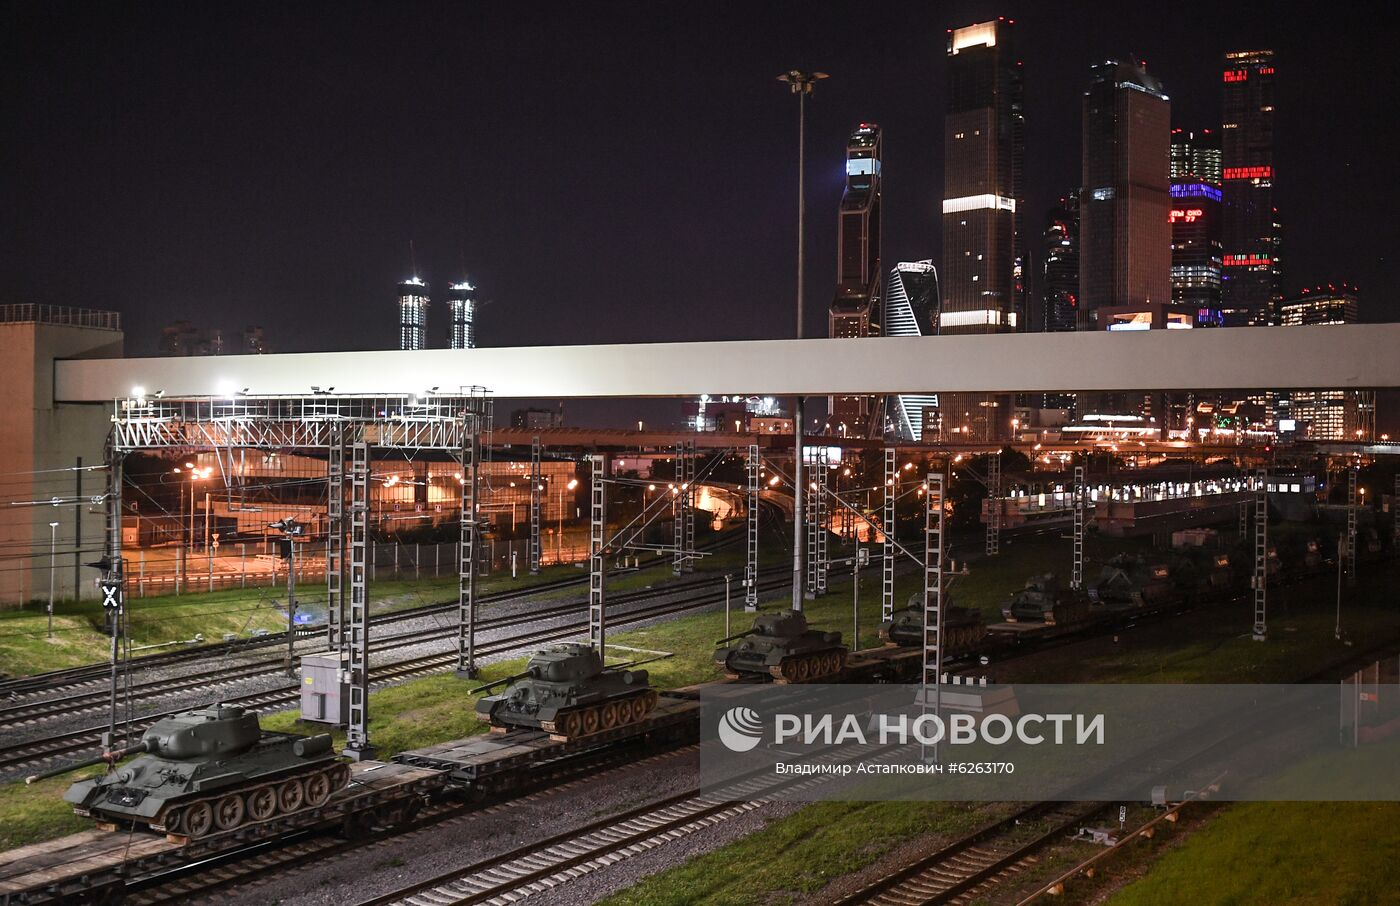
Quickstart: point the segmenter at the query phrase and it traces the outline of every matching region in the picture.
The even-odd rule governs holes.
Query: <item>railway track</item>
[[[0,748],[0,773],[40,767],[57,758],[97,748],[108,726],[104,724]],[[586,617],[480,643],[475,648],[478,657],[502,654],[533,646],[577,637],[588,626]],[[427,654],[373,667],[372,685],[378,686],[442,671],[457,666],[456,650],[442,653]],[[647,605],[609,615],[612,626],[626,626],[709,606],[723,601],[723,593],[702,591],[677,600]],[[300,687],[293,682],[275,689],[223,699],[224,703],[261,711],[278,709],[293,705],[299,700]],[[134,719],[123,725],[129,736],[136,736],[158,720],[173,712],[164,712]],[[770,592],[786,586],[786,575],[761,582],[759,591]],[[437,637],[456,637],[456,626]],[[501,617],[502,622],[520,622],[519,618]],[[402,644],[420,644],[425,640],[421,637]],[[577,604],[568,606],[577,615]]]
[[[1104,810],[1105,805],[1092,803],[1037,803],[1024,808],[869,884],[837,902],[843,906],[871,903],[887,906],[924,906],[928,904],[965,904],[974,902],[1003,880],[1024,870],[1043,848],[1062,839],[1066,832],[1092,819]]]
[[[216,690],[238,681],[279,672],[285,668],[285,654],[223,665],[183,675],[175,679],[154,679],[133,684],[130,690],[134,703],[202,689]],[[30,725],[53,719],[107,709],[110,702],[110,667],[105,667],[100,684],[96,679],[87,684],[93,688],[60,696],[0,705],[0,725],[12,727]],[[479,632],[577,614],[580,606],[576,601],[516,613],[480,618],[475,626]],[[454,626],[427,628],[371,639],[371,651],[380,652],[455,637],[458,629]],[[705,577],[656,589],[621,593],[610,598],[611,605],[626,605],[660,594],[677,593],[720,585],[721,577]],[[446,605],[435,605],[383,616],[400,620],[456,611],[456,601]],[[771,575],[781,571],[775,568],[764,571]]]

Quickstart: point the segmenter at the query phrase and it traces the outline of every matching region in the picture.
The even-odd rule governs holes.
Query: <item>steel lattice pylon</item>
[[[605,609],[606,552],[605,545],[606,510],[606,472],[607,456],[594,454],[590,458],[591,470],[589,630],[590,643],[601,658],[605,657],[606,632]]]
[[[1348,586],[1355,586],[1357,579],[1356,565],[1358,550],[1358,476],[1359,470],[1354,464],[1348,471],[1348,498],[1346,536],[1346,577]]]
[[[925,529],[923,666],[922,682],[924,687],[941,683],[942,667],[941,635],[943,626],[942,595],[944,515],[944,479],[942,473],[930,473],[927,477],[928,488],[925,497]]]
[[[896,500],[898,495],[899,479],[896,448],[886,447],[884,451],[884,494],[881,529],[882,539],[882,621],[891,621],[894,609],[894,580],[896,513]]]
[[[686,461],[689,453],[688,444],[683,441],[676,446],[673,475],[672,501],[673,523],[673,575],[680,576],[686,569],[686,548],[687,526],[689,515],[689,502]]]
[[[537,575],[541,567],[541,547],[540,538],[542,475],[542,459],[541,440],[539,434],[532,437],[530,487],[530,506],[529,571],[530,575]]]
[[[351,446],[350,565],[349,619],[344,628],[349,650],[349,721],[343,754],[355,761],[373,758],[374,752],[368,735],[369,653],[369,609],[366,566],[369,502],[370,457],[369,446],[362,437],[357,437]]]
[[[130,677],[129,670],[123,670],[130,657],[127,608],[125,607],[124,566],[121,525],[123,506],[122,494],[124,455],[116,449],[112,436],[109,436],[107,454],[107,479],[104,503],[103,568],[102,582],[104,586],[115,586],[114,606],[108,606],[108,596],[104,589],[104,605],[110,625],[110,663],[109,726],[106,743],[110,749],[117,746],[117,728],[120,723],[119,704],[119,688],[122,674],[129,685]]]
[[[688,441],[686,445],[687,454],[684,460],[685,481],[682,487],[681,497],[685,500],[684,541],[682,570],[687,573],[693,572],[695,567],[695,508],[698,497],[696,485],[696,465],[697,455],[695,441]]]
[[[1266,603],[1267,591],[1267,560],[1268,474],[1266,470],[1261,469],[1256,471],[1255,480],[1254,541],[1255,567],[1253,583],[1254,618],[1253,639],[1257,641],[1264,641],[1267,637]]]
[[[345,491],[345,424],[338,423],[332,427],[328,457],[327,480],[327,537],[326,556],[328,647],[331,652],[343,651],[342,625],[345,619],[344,585],[346,566],[344,552],[346,526],[344,517]]]
[[[1085,467],[1079,464],[1074,471],[1073,506],[1073,563],[1071,581],[1071,588],[1077,591],[1083,588],[1084,543],[1087,488],[1085,486]]]
[[[987,469],[987,487],[989,507],[989,518],[986,525],[986,554],[990,556],[999,553],[1001,518],[1001,455],[999,451],[988,456]]]
[[[479,481],[481,453],[481,415],[475,411],[469,410],[463,413],[460,456],[462,468],[459,519],[459,607],[456,673],[460,676],[471,678],[476,676],[475,653],[475,610],[479,553],[476,546],[480,536],[479,518]]]
[[[758,563],[760,484],[760,448],[756,443],[748,446],[747,471],[747,507],[747,537],[745,579],[745,610],[755,612],[758,608]]]
[[[828,544],[829,540],[830,512],[829,490],[830,474],[828,448],[818,447],[814,471],[814,476],[817,487],[814,493],[815,505],[812,511],[816,559],[814,572],[815,594],[819,596],[826,593],[828,584],[829,566]]]

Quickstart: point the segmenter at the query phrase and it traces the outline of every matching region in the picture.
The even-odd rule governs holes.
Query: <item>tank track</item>
[[[323,805],[332,795],[348,785],[351,773],[349,765],[337,762],[317,764],[270,781],[243,788],[222,791],[216,794],[177,801],[165,808],[149,822],[127,816],[106,814],[97,809],[88,809],[90,814],[103,820],[148,823],[151,829],[176,839],[193,840],[215,833],[222,833],[284,815]]]
[[[781,663],[767,668],[769,673],[777,684],[791,684],[817,682],[839,675],[844,668],[847,653],[845,649],[833,649],[784,658]]]
[[[642,721],[657,704],[659,697],[657,691],[650,689],[642,689],[634,693],[609,699],[598,704],[562,709],[552,721],[542,721],[539,727],[553,736],[567,740],[584,737]]]

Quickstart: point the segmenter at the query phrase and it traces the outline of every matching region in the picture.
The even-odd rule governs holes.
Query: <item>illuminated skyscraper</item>
[[[1275,176],[1273,146],[1275,68],[1272,50],[1226,53],[1223,75],[1222,173],[1223,181],[1223,301],[1228,323],[1246,323],[1256,320],[1280,299],[1279,233],[1272,191]]]
[[[880,254],[881,199],[881,131],[874,123],[860,123],[848,140],[845,189],[840,207],[840,228],[838,242],[838,285],[829,316],[830,336],[834,338],[858,338],[881,335],[882,280]],[[842,436],[863,437],[879,432],[883,421],[879,396],[837,396],[830,401],[830,425],[833,432]]]
[[[947,106],[944,123],[944,186],[942,206],[943,259],[937,329],[940,334],[1000,333],[1027,328],[1023,280],[1024,141],[1025,137],[1022,66],[1015,54],[1012,21],[999,19],[949,30]],[[940,424],[943,439],[1001,440],[1009,436],[1012,413],[1011,397],[980,394],[942,394]]]
[[[1092,81],[1083,98],[1083,159],[1080,207],[1080,301],[1086,317],[1094,319],[1099,308],[1163,304],[1171,300],[1171,250],[1169,172],[1170,102],[1159,80],[1147,73],[1142,63],[1109,61],[1092,66]]]
[[[1196,326],[1220,326],[1223,322],[1221,307],[1222,279],[1221,220],[1221,190],[1219,185],[1204,181],[1198,176],[1188,174],[1171,179],[1172,208],[1169,217],[1171,236],[1171,284],[1172,302],[1193,310]]]
[[[1219,186],[1222,178],[1222,155],[1219,133],[1206,129],[1193,132],[1174,127],[1171,131],[1170,158],[1170,176],[1173,180],[1195,176],[1201,181]]]
[[[1375,392],[1366,390],[1321,390],[1311,389],[1277,393],[1277,424],[1281,432],[1295,431],[1317,440],[1372,440],[1375,436]],[[1355,323],[1359,320],[1358,296],[1355,287],[1327,285],[1304,290],[1300,296],[1283,302],[1278,306],[1279,321],[1284,327],[1315,326]]]
[[[1077,328],[1079,291],[1079,235],[1078,192],[1061,199],[1059,205],[1048,212],[1043,238],[1042,253],[1043,330],[1049,332],[1073,331]]]
[[[937,273],[932,260],[897,263],[890,272],[886,297],[886,334],[891,337],[931,336],[935,333],[939,294]],[[917,442],[923,440],[925,425],[929,427],[930,437],[936,436],[937,411],[939,400],[936,394],[905,394],[891,398],[887,420],[892,423],[888,426],[901,439]]]
[[[1019,329],[1023,315],[1017,274],[1022,260],[1021,211],[1024,205],[1024,120],[1022,70],[1012,45],[1012,23],[999,19],[949,31],[948,102],[944,125],[943,259],[939,331],[946,334],[1003,332]]]
[[[404,280],[398,286],[399,326],[400,330],[400,350],[415,350],[427,348],[427,335],[426,331],[428,310],[430,300],[426,283],[416,276]]]
[[[467,280],[450,285],[448,295],[449,317],[449,347],[453,349],[467,349],[476,347],[474,320],[477,303],[477,295],[475,287]]]

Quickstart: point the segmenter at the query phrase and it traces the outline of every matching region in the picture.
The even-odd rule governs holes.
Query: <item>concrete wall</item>
[[[57,598],[95,597],[95,571],[80,564],[98,559],[102,547],[103,507],[90,501],[104,492],[106,477],[102,470],[72,472],[80,456],[85,467],[102,465],[111,404],[54,403],[54,359],[121,356],[123,339],[121,331],[28,322],[0,323],[0,390],[5,396],[0,411],[0,606],[11,606],[33,599],[48,600],[51,564]],[[75,497],[80,474],[85,504],[29,505],[33,501]],[[50,559],[51,522],[56,522],[57,555]]]

